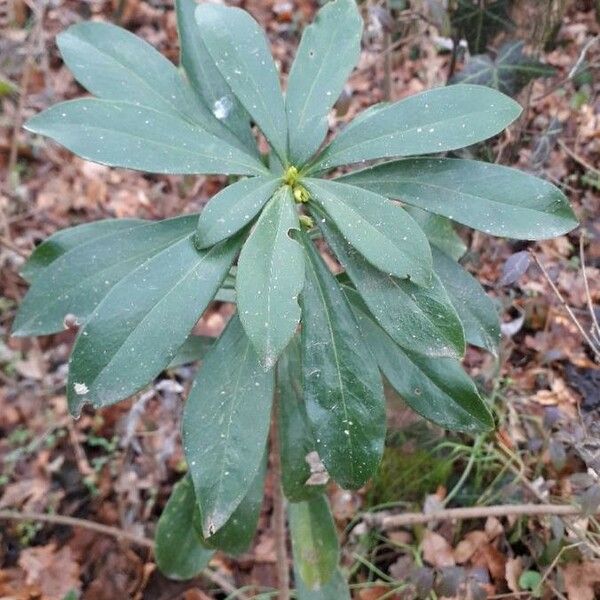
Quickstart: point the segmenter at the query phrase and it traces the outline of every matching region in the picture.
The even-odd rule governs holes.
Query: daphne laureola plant
[[[324,6],[304,33],[283,94],[265,36],[251,16],[240,9],[178,0],[176,6],[181,47],[180,69],[135,35],[112,25],[88,21],[71,27],[57,39],[65,64],[93,96],[61,103],[28,120],[27,130],[50,137],[83,158],[107,165],[157,173],[192,174],[220,173],[239,177],[210,200],[203,212],[156,222],[134,219],[105,220],[60,231],[36,248],[21,274],[31,284],[14,323],[15,336],[44,335],[62,330],[67,314],[81,326],[69,362],[67,391],[70,410],[76,416],[86,402],[99,408],[133,395],[167,368],[202,358],[202,364],[184,407],[183,438],[189,472],[175,487],[157,528],[157,562],[166,575],[186,579],[205,567],[215,549],[238,553],[250,545],[262,500],[273,398],[277,391],[282,487],[287,498],[297,593],[300,598],[348,598],[339,566],[339,547],[323,488],[329,477],[345,488],[361,488],[379,466],[386,428],[382,374],[416,412],[444,428],[474,432],[493,428],[492,413],[459,363],[468,343],[496,353],[500,332],[497,310],[476,280],[457,262],[466,249],[452,227],[454,221],[494,235],[531,240],[565,234],[577,224],[565,196],[553,185],[517,170],[470,160],[443,157],[442,153],[477,143],[502,131],[522,110],[514,100],[492,89],[471,84],[442,87],[366,110],[323,147],[328,116],[359,56],[362,21],[354,0],[334,0]],[[213,299],[235,302],[238,310],[216,342],[189,333]],[[344,269],[334,276],[321,256],[324,241]],[[254,126],[267,138],[272,152],[265,158],[257,151]],[[361,169],[330,178],[336,167],[359,164]]]

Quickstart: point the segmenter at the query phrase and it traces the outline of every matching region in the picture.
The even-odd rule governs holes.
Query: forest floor
[[[503,339],[499,359],[471,347],[464,363],[492,405],[498,426],[495,432],[477,437],[445,433],[408,412],[401,400],[390,393],[388,445],[379,474],[366,488],[353,493],[331,487],[329,496],[342,540],[343,563],[356,600],[427,598],[563,598],[585,600],[600,598],[600,524],[596,518],[600,499],[600,369],[590,336],[600,297],[600,28],[593,1],[568,2],[553,41],[539,52],[540,60],[556,69],[552,76],[530,82],[517,97],[526,108],[521,119],[503,134],[471,151],[471,155],[538,173],[565,190],[583,225],[567,236],[544,242],[514,242],[460,229],[468,250],[463,262],[502,307]],[[0,600],[206,599],[275,597],[275,554],[270,522],[272,506],[269,482],[254,547],[237,559],[217,554],[208,574],[186,583],[168,581],[156,570],[150,545],[157,520],[173,486],[186,469],[178,431],[182,403],[195,369],[187,367],[164,373],[151,388],[125,402],[72,419],[68,416],[64,386],[73,330],[39,339],[13,339],[9,334],[15,311],[27,288],[18,271],[36,244],[58,229],[106,217],[163,218],[199,210],[225,183],[224,178],[150,175],[92,164],[20,128],[23,120],[54,103],[83,93],[61,61],[54,37],[72,23],[89,18],[116,22],[141,36],[175,62],[178,55],[175,17],[171,0],[51,0],[17,0],[0,6],[0,379]],[[388,97],[395,100],[446,82],[453,62],[433,2],[389,3],[396,8],[392,16],[378,2],[361,3],[367,24],[360,63],[330,121],[333,132],[363,109]],[[280,71],[287,74],[302,27],[311,20],[319,3],[309,0],[248,0],[238,3],[252,13],[267,30]],[[449,507],[476,507],[475,518],[400,526],[384,518],[407,512],[427,513]],[[579,514],[486,516],[485,507],[528,503],[566,505]],[[537,18],[534,10],[554,2],[514,2],[511,17],[516,26],[509,36],[532,41],[530,26]],[[197,330],[216,336],[232,309],[222,304],[211,307]],[[497,49],[509,34],[500,31],[489,44]],[[89,528],[97,522],[112,528],[106,533]],[[56,515],[82,520],[76,523],[51,519]],[[438,592],[429,592],[435,576]]]

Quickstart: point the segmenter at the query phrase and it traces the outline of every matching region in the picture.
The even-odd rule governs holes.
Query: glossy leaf
[[[298,216],[290,187],[286,185],[277,191],[262,212],[240,255],[236,279],[237,300],[240,319],[265,369],[271,368],[294,334],[299,323],[301,313],[298,300],[304,281],[304,258],[302,249],[296,240],[290,238],[290,231],[299,228]]]
[[[182,174],[220,173],[225,174],[263,174],[266,170],[260,161],[240,149],[213,135],[196,125],[169,113],[126,102],[86,98],[57,104],[30,119],[25,126],[29,131],[50,137],[71,151],[85,159],[102,164],[158,173]]]
[[[81,325],[115,284],[154,255],[187,237],[194,231],[197,216],[193,215],[157,222],[147,222],[141,225],[137,222],[96,237],[90,235],[89,241],[75,245],[54,260],[35,277],[32,285],[21,305],[13,325],[13,335],[20,336],[50,334],[64,329],[64,318],[71,314]]]
[[[215,339],[211,337],[198,335],[190,335],[178,350],[175,356],[168,365],[169,368],[175,368],[187,364],[203,360],[208,351],[209,351],[215,342]]]
[[[328,217],[321,213],[319,217],[319,225],[328,243],[338,258],[366,304],[379,323],[397,343],[404,347],[429,356],[444,356],[459,357],[464,353],[465,345],[463,329],[458,316],[437,276],[433,275],[430,287],[417,286],[413,283],[395,278],[371,266],[358,252],[348,245]]]
[[[251,130],[248,114],[231,91],[224,78],[218,70],[214,61],[204,43],[195,19],[195,11],[198,5],[195,0],[176,0],[175,4],[177,17],[177,24],[180,42],[180,62],[191,85],[198,96],[211,111],[213,115],[240,139],[246,148],[253,154],[257,155],[257,145]]]
[[[431,252],[426,236],[417,224],[400,205],[391,201],[384,197],[353,186],[325,180],[307,179],[305,185],[313,197],[331,217],[342,234],[370,263],[381,270],[401,278],[408,278],[418,285],[429,285],[432,272]]]
[[[207,539],[205,543],[210,547],[223,551],[229,554],[239,555],[249,549],[256,531],[263,499],[267,460],[266,452],[264,453],[262,461],[246,494],[229,519],[218,531]]]
[[[431,245],[438,248],[456,260],[458,260],[465,254],[467,247],[461,237],[456,233],[453,223],[449,219],[425,211],[412,206],[406,205],[405,209],[419,225],[425,234]]]
[[[490,88],[473,85],[462,85],[437,88],[420,93],[372,112],[369,116],[351,124],[342,131],[321,154],[311,168],[311,172],[332,168],[336,166],[381,158],[436,153],[464,147],[484,140],[500,132],[520,115],[521,108],[514,100]]]
[[[45,268],[61,256],[76,247],[81,246],[97,238],[122,230],[129,230],[138,225],[143,225],[149,223],[140,219],[127,219],[107,219],[79,225],[56,232],[42,243],[36,247],[21,270],[20,274],[27,281],[31,283]]]
[[[498,310],[495,304],[475,278],[457,262],[439,250],[434,247],[433,251],[434,269],[445,289],[459,317],[465,332],[465,339],[469,343],[487,350],[497,357],[500,340],[500,323]]]
[[[392,339],[375,321],[362,310],[359,301],[352,304],[366,340],[377,361],[380,368],[390,383],[398,392],[410,407],[425,418],[445,428],[452,430],[473,432],[490,430],[494,425],[493,419],[487,406],[478,393],[474,384],[456,360],[448,358],[431,358],[400,347]],[[353,298],[354,291],[348,291],[349,297]]]
[[[202,532],[207,539],[225,525],[248,492],[260,467],[268,434],[274,384],[273,372],[265,373],[236,315],[231,320],[217,342],[207,355],[195,381],[185,406],[183,420],[183,434],[184,448],[202,518]]]
[[[150,382],[169,364],[212,299],[226,275],[240,245],[240,239],[231,239],[204,252],[197,251],[190,235],[154,255],[115,285],[97,307],[78,335],[70,360],[67,395],[71,412],[78,415],[84,402],[99,407],[124,399]]]
[[[157,524],[155,555],[158,567],[165,576],[177,580],[186,580],[195,577],[206,567],[214,551],[205,547],[201,535],[193,528],[193,521],[196,504],[192,485],[189,477],[183,477],[174,487],[168,502]]]
[[[217,136],[223,129],[210,110],[196,98],[176,67],[156,49],[139,37],[120,27],[106,23],[88,21],[71,26],[56,38],[64,61],[80,84],[97,97],[108,100],[122,101],[147,107],[196,124]]]
[[[471,57],[464,68],[452,78],[450,83],[469,83],[489,86],[509,95],[514,95],[521,91],[529,82],[537,78],[552,77],[556,72],[554,68],[526,55],[523,51],[524,41],[509,41],[502,45],[494,59],[487,54],[480,54]]]
[[[281,159],[287,155],[287,124],[283,98],[280,87],[278,73],[264,33],[254,19],[246,12],[240,9],[206,3],[197,7],[195,14],[201,37],[221,74],[237,98],[265,135]]]
[[[281,184],[280,179],[270,176],[262,176],[243,179],[226,187],[220,192],[212,197],[200,214],[195,241],[197,247],[202,248],[208,247],[227,238],[236,233],[252,221]]]
[[[392,198],[399,198],[404,202],[446,217],[489,234],[520,239],[543,239],[565,234],[577,226],[577,221],[564,194],[556,187],[550,183],[518,170],[478,161],[455,159],[416,158],[387,163],[350,174],[341,180]]]
[[[288,508],[290,533],[291,538],[295,569],[305,586],[310,590],[318,589],[324,586],[336,573],[339,560],[339,545],[334,521],[326,498],[321,494],[309,500],[290,504]]]
[[[296,588],[295,592],[298,600],[351,600],[350,594],[347,582],[344,576],[338,568],[331,579],[324,585],[320,588],[315,590],[309,590],[304,584],[300,575],[295,568],[294,573]]]
[[[315,436],[319,455],[331,476],[344,488],[358,488],[365,484],[377,467],[382,455],[385,432],[385,416],[383,390],[379,372],[371,354],[365,346],[350,307],[337,282],[326,266],[312,242],[304,234],[302,238],[307,258],[305,287],[302,296],[303,314],[310,316],[302,322],[302,360],[304,395],[307,413]]]
[[[509,16],[509,0],[478,1],[468,0],[458,0],[456,9],[451,16],[451,23],[461,36],[466,38],[471,53],[484,52],[495,34],[503,30],[509,31],[515,28]]]
[[[293,502],[303,501],[323,492],[323,485],[308,484],[312,474],[307,458],[310,453],[316,451],[316,443],[307,415],[303,397],[302,380],[301,350],[298,335],[292,340],[278,361],[277,369],[277,384],[279,397],[278,410],[278,426],[281,456],[281,477],[283,491],[287,499]]]
[[[286,107],[289,136],[290,161],[294,164],[301,165],[311,158],[325,138],[328,126],[327,118],[329,112],[338,98],[350,73],[358,61],[363,24],[355,0],[335,0],[328,3],[318,12],[314,22],[305,29],[288,77],[286,97]]]

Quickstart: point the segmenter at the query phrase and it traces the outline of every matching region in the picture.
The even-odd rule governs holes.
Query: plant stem
[[[290,585],[286,536],[286,522],[284,500],[281,487],[281,469],[279,437],[277,423],[278,423],[279,399],[277,391],[274,395],[271,429],[271,447],[273,487],[272,497],[273,501],[273,507],[272,526],[275,538],[275,544],[278,590],[278,600],[290,600]]]

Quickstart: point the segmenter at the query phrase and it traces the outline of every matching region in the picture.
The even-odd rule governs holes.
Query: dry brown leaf
[[[523,570],[523,567],[521,557],[507,559],[505,567],[505,578],[509,589],[513,592],[520,592],[520,587],[518,583],[519,578]]]
[[[44,546],[40,546],[23,549],[19,558],[19,565],[24,571],[26,575],[26,584],[31,585],[37,585],[41,590],[43,600],[61,600],[72,590],[80,590],[79,565],[74,559],[70,548],[66,545],[58,551],[54,542]]]
[[[5,487],[4,492],[0,500],[0,508],[4,508],[8,507],[17,508],[25,507],[25,509],[30,510],[38,508],[42,500],[45,499],[49,489],[49,482],[41,477],[34,477],[15,482],[10,484]]]
[[[479,564],[484,563],[494,580],[504,580],[506,560],[505,556],[491,544],[484,544],[479,550],[478,554]]]
[[[368,588],[362,589],[358,594],[358,600],[377,600],[384,596],[389,599],[389,587],[383,586],[374,586]],[[393,596],[391,600],[395,600]]]
[[[500,521],[495,517],[489,517],[486,521],[484,529],[487,536],[490,541],[492,541],[499,536],[504,533],[504,529]]]
[[[444,537],[427,529],[422,543],[423,555],[424,560],[433,566],[438,567],[444,567],[455,566],[456,562],[454,558],[452,548]]]
[[[575,563],[570,563],[562,570],[563,572],[565,587],[569,600],[595,600],[596,596],[594,588],[595,585],[600,585],[600,561],[592,561],[579,564]]]
[[[488,542],[488,536],[484,531],[477,530],[468,533],[459,543],[454,551],[454,558],[457,564],[462,564],[470,559],[480,546]]]

